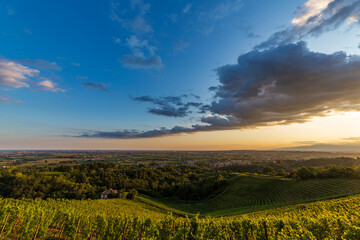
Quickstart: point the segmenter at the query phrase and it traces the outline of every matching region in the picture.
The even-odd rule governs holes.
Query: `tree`
[[[275,170],[271,167],[269,166],[267,166],[263,168],[263,173],[267,175],[275,175]]]
[[[138,193],[137,190],[133,189],[131,189],[126,196],[126,198],[130,200],[134,200]]]
[[[279,169],[277,173],[278,176],[286,176],[286,173],[284,169]]]

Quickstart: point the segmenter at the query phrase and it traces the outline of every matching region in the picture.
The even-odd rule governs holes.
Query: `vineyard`
[[[360,213],[358,209],[360,202],[360,195],[352,195],[360,192],[360,179],[325,179],[295,180],[279,177],[259,175],[249,175],[239,174],[231,178],[226,188],[217,195],[202,201],[192,201],[188,202],[168,199],[150,198],[144,195],[138,196],[135,200],[117,199],[98,200],[36,199],[24,199],[0,198],[0,239],[129,239],[245,239],[312,239],[360,239]]]
[[[163,201],[161,202],[172,207],[186,212],[206,214],[212,216],[225,216],[267,209],[287,205],[314,201],[337,197],[345,196],[360,193],[360,179],[317,179],[300,181],[296,181],[277,177],[261,176],[254,176],[240,175],[230,180],[229,187],[216,197],[202,202],[192,202],[187,204],[182,202]]]
[[[358,208],[360,201],[360,195],[355,196],[296,205],[224,218],[205,217],[201,218],[197,216],[187,217],[176,217],[172,215],[158,215],[155,210],[151,212],[145,212],[141,209],[135,210],[137,217],[125,214],[123,210],[131,206],[116,209],[115,204],[125,204],[124,200],[99,201],[79,200],[24,200],[0,199],[0,239],[242,239],[246,236],[250,239],[360,239],[360,215]]]

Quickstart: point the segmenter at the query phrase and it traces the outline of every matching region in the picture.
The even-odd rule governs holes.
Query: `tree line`
[[[102,191],[111,188],[119,190],[119,192],[131,192],[130,190],[135,189],[139,192],[155,197],[166,197],[177,198],[183,200],[198,200],[206,198],[219,191],[226,185],[226,177],[229,174],[225,171],[214,171],[208,168],[192,166],[180,166],[148,167],[126,166],[110,163],[95,163],[91,164],[75,165],[70,166],[62,165],[54,167],[45,167],[39,168],[35,167],[23,168],[12,167],[6,168],[0,170],[0,193],[3,197],[22,198],[59,198],[76,199],[99,198]]]

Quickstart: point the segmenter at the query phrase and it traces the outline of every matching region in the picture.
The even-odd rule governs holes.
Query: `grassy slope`
[[[253,176],[239,175],[230,180],[229,185],[224,191],[214,198],[199,202],[186,203],[177,201],[152,199],[152,200],[160,202],[172,208],[191,213],[200,213],[205,215],[220,216],[239,214],[257,211],[294,204],[321,200],[360,193],[360,179],[320,179],[297,181],[277,177],[259,176]]]

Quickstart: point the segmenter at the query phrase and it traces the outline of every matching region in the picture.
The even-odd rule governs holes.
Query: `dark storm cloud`
[[[255,50],[240,56],[236,64],[223,66],[217,69],[220,84],[215,93],[215,100],[209,105],[200,104],[198,109],[211,111],[211,115],[201,118],[201,124],[196,124],[189,127],[177,127],[176,131],[172,129],[162,128],[145,132],[134,132],[130,138],[154,137],[165,136],[174,134],[233,129],[241,129],[292,123],[303,123],[314,117],[325,116],[332,111],[360,111],[360,57],[347,55],[343,52],[338,52],[331,54],[326,54],[310,51],[303,41],[296,44],[289,44],[262,51]],[[164,98],[156,99],[146,96],[136,98],[142,101],[155,103],[160,106],[166,106]],[[83,134],[82,137],[106,137],[109,133],[99,132],[92,134]],[[130,136],[122,137],[122,132],[117,132],[117,138],[128,138]],[[180,107],[186,107],[186,103],[182,103]]]
[[[107,89],[105,84],[100,82],[85,82],[84,81],[83,86],[88,89],[94,88],[92,89],[98,89],[104,92],[109,92],[109,90]]]
[[[332,111],[359,111],[360,101],[360,78],[360,56],[348,56],[343,52],[338,52],[331,54],[324,54],[310,51],[303,41],[296,44],[289,44],[260,52],[255,50],[239,57],[237,64],[220,67],[217,71],[221,84],[216,93],[217,100],[211,103],[211,112],[221,115],[232,115],[240,120],[240,127],[295,123],[302,123],[315,116],[323,116]]]
[[[264,49],[275,46],[282,45],[298,41],[302,39],[307,36],[318,36],[322,33],[328,31],[333,30],[337,28],[348,20],[349,18],[358,16],[360,11],[360,1],[356,0],[335,0],[329,3],[327,7],[318,14],[316,14],[308,18],[304,18],[304,20],[300,22],[296,22],[290,27],[284,30],[279,31],[273,34],[267,41],[263,42],[255,47],[258,49]],[[298,12],[302,13],[306,12],[305,6],[298,7]],[[302,16],[300,13],[300,17]]]

